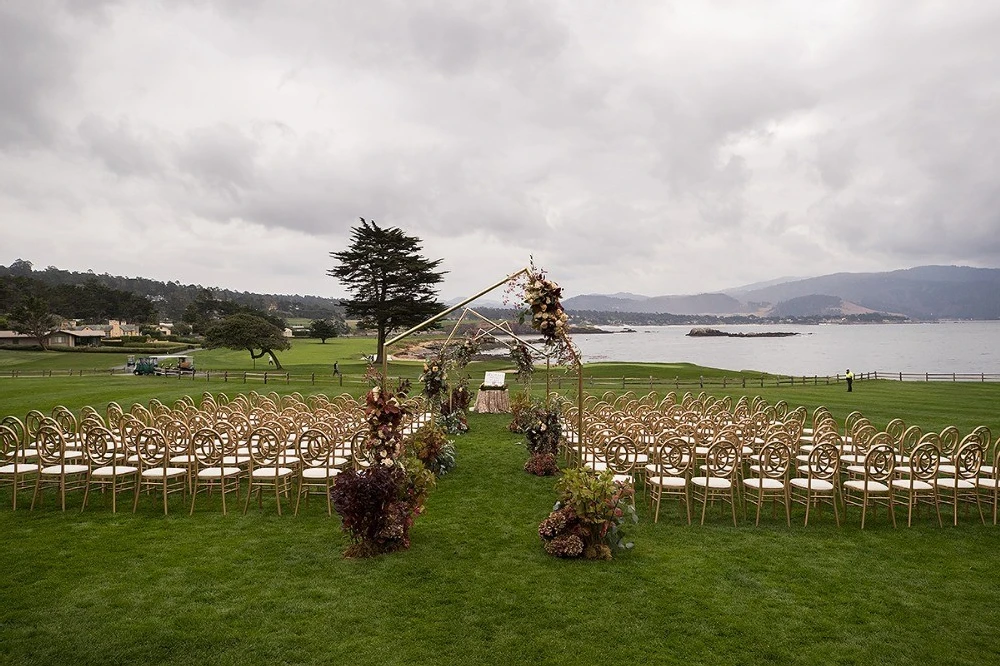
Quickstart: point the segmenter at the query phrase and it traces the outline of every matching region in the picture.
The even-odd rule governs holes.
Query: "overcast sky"
[[[1000,268],[1000,2],[839,1],[608,2],[604,0],[482,1],[193,0],[149,1],[15,0],[0,5],[0,264],[24,257],[41,270],[47,265],[261,292],[345,296],[327,270],[360,216],[422,238],[423,252],[449,272],[440,294],[447,299],[475,292],[534,259],[571,294],[629,291],[650,295],[697,293],[780,277],[896,269],[932,263]]]

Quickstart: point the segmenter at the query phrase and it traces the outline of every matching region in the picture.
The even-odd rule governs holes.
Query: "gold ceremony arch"
[[[382,355],[382,377],[388,377],[388,356],[387,349],[392,345],[426,328],[437,321],[489,293],[505,285],[523,275],[530,274],[530,267],[524,267],[499,281],[392,338],[385,342]],[[570,345],[577,375],[577,446],[581,452],[584,444],[583,419],[584,407],[582,362],[576,350]],[[451,332],[446,342],[445,347],[450,343],[459,325],[469,312],[493,326],[486,334],[491,336],[493,331],[499,330],[520,342],[536,352],[540,351],[533,345],[514,333],[509,324],[494,322],[470,308],[467,307]],[[550,369],[551,353],[539,352],[545,356],[547,368],[546,377],[546,404],[548,404],[550,389]],[[577,456],[578,461],[582,458]]]

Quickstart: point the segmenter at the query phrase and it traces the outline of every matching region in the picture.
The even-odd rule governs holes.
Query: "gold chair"
[[[734,527],[737,523],[736,508],[736,479],[740,466],[740,446],[734,441],[720,434],[708,449],[706,456],[702,475],[694,476],[691,480],[696,502],[700,495],[703,507],[700,524],[704,524],[708,504],[711,499],[718,498],[731,505]]]
[[[646,479],[646,483],[649,493],[651,508],[655,502],[654,523],[658,521],[658,517],[663,496],[672,495],[681,498],[685,506],[688,525],[691,525],[691,500],[690,479],[693,462],[693,445],[678,436],[665,436],[653,446],[653,469]]]
[[[0,480],[11,480],[13,494],[12,505],[13,510],[17,510],[17,499],[18,491],[34,487],[34,477],[38,474],[40,466],[33,462],[28,462],[25,458],[23,445],[20,437],[16,431],[6,425],[0,425]]]
[[[997,446],[994,452],[993,464],[989,466],[983,465],[980,470],[980,475],[977,479],[976,484],[981,494],[985,494],[987,498],[991,501],[993,509],[993,524],[996,525],[998,516],[998,499],[1000,495],[1000,446]]]
[[[281,493],[287,490],[294,475],[294,469],[280,465],[280,460],[285,448],[285,442],[272,430],[265,426],[259,426],[249,433],[248,444],[250,459],[249,489],[244,507],[244,515],[246,514],[253,491],[257,490],[258,506],[262,508],[262,499],[263,489],[270,487],[274,489],[278,515],[281,516]]]
[[[790,528],[790,492],[788,482],[788,476],[790,468],[791,452],[787,442],[781,439],[774,439],[765,444],[760,451],[758,463],[751,468],[757,474],[743,479],[744,493],[744,517],[746,513],[746,503],[753,502],[756,506],[756,518],[755,525],[759,525],[761,509],[767,498],[776,503],[779,499],[784,504],[786,515],[786,523]]]
[[[804,464],[799,464],[798,475],[789,480],[792,501],[806,505],[804,526],[808,526],[811,507],[815,502],[818,506],[821,500],[828,500],[833,508],[836,524],[840,527],[839,516],[840,490],[839,486],[840,438],[839,433],[832,433],[832,439],[822,440],[813,446]]]
[[[301,498],[305,494],[307,506],[311,494],[318,490],[325,495],[328,515],[332,515],[332,507],[331,492],[334,480],[342,469],[336,463],[334,443],[328,435],[319,429],[307,429],[298,436],[298,448],[302,461],[301,477],[294,511],[294,515],[298,514]]]
[[[211,492],[218,484],[221,494],[223,516],[227,515],[226,495],[235,491],[238,504],[240,500],[240,480],[243,471],[237,464],[227,464],[226,444],[218,432],[210,428],[201,428],[191,435],[191,450],[194,461],[192,499],[189,515],[193,515],[198,491]]]
[[[617,435],[606,442],[603,447],[606,469],[612,472],[614,482],[620,485],[635,488],[634,475],[640,462],[640,452],[636,443],[632,438],[626,435]]]
[[[125,463],[126,457],[114,434],[106,428],[99,426],[93,426],[86,431],[85,442],[85,453],[91,469],[86,485],[81,512],[86,509],[91,488],[95,486],[110,490],[113,514],[117,512],[117,493],[130,489],[137,494],[139,467]]]
[[[56,485],[59,489],[61,508],[65,512],[66,504],[66,495],[68,491],[85,488],[90,467],[80,462],[81,458],[66,455],[80,452],[68,452],[65,441],[57,426],[41,425],[35,435],[35,444],[37,448],[40,467],[36,479],[31,508],[33,509],[43,487]]]
[[[171,451],[163,434],[158,429],[147,427],[138,432],[134,440],[135,454],[140,466],[140,489],[157,490],[161,493],[164,515],[168,515],[168,495],[180,493],[185,497],[188,489],[188,468],[170,465]],[[133,513],[137,509],[139,496],[137,491],[133,507]]]
[[[942,472],[948,476],[935,478],[935,484],[939,492],[943,494],[945,500],[950,496],[953,509],[953,525],[957,526],[959,505],[963,503],[970,504],[974,502],[978,510],[982,523],[985,524],[985,518],[982,510],[979,493],[978,477],[985,453],[981,442],[977,436],[969,435],[958,448],[951,460],[948,471]]]
[[[896,492],[893,496],[904,493],[907,501],[907,523],[908,527],[912,525],[912,516],[914,507],[920,503],[934,505],[940,527],[942,524],[938,492],[936,482],[940,460],[940,456],[936,446],[930,443],[923,443],[916,446],[909,452],[905,469],[905,478],[893,478],[890,483]],[[902,469],[897,467],[897,473]]]
[[[865,456],[860,478],[854,478],[844,482],[845,518],[846,516],[846,506],[862,506],[861,530],[865,527],[868,506],[886,505],[894,528],[896,524],[893,508],[893,488],[890,482],[892,480],[895,466],[895,453],[892,444],[880,443],[869,447]]]

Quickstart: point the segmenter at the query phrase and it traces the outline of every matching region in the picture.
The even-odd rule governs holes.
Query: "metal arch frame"
[[[388,354],[386,350],[392,345],[427,327],[451,313],[466,306],[473,301],[523,275],[530,273],[530,267],[524,267],[471,296],[416,325],[385,342],[383,347],[382,370],[382,377],[388,377]],[[582,361],[574,350],[573,356],[577,369],[577,405],[578,409],[577,420],[577,445],[582,452],[584,444],[583,417],[584,410]],[[458,323],[462,321],[466,313],[470,311],[494,326],[493,331],[498,328],[537,352],[536,348],[514,333],[509,326],[506,331],[499,325],[467,307]],[[546,402],[549,398],[550,386],[549,372],[546,372]],[[550,367],[550,355],[543,352],[546,358],[547,371]],[[457,323],[445,344],[451,341],[458,324]]]

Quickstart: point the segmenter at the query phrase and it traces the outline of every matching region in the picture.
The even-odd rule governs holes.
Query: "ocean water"
[[[848,367],[857,374],[876,371],[881,374],[908,373],[1000,373],[1000,321],[977,321],[904,324],[838,325],[728,325],[713,327],[728,332],[796,332],[800,335],[777,338],[688,337],[691,326],[633,327],[635,332],[617,332],[613,334],[574,335],[573,340],[582,352],[585,362],[613,361],[634,362],[685,362],[734,370],[749,370],[788,375],[842,375]],[[616,326],[605,330],[621,331]]]

